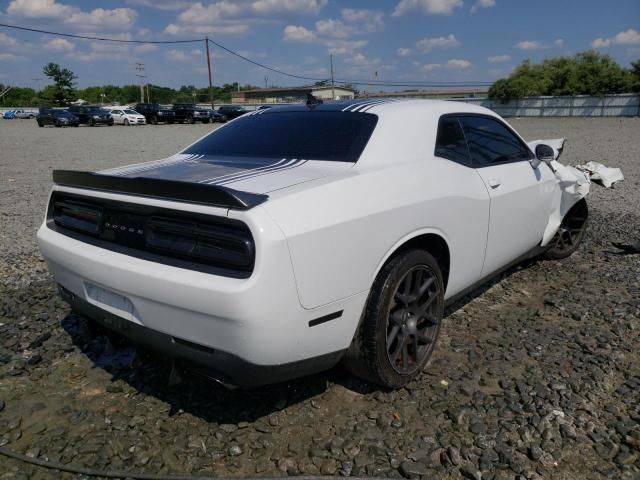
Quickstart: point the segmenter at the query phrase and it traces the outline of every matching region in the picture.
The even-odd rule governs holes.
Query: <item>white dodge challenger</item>
[[[527,144],[503,119],[487,109],[458,102],[361,100],[307,106],[289,106],[253,111],[206,135],[177,154],[166,159],[98,172],[54,171],[54,183],[44,223],[38,231],[39,246],[65,298],[76,312],[172,358],[194,361],[225,384],[247,386],[277,382],[327,369],[342,360],[353,373],[388,388],[402,387],[423,369],[435,346],[445,305],[520,260],[539,255],[557,259],[571,255],[585,233],[588,213],[585,197],[589,185],[556,161],[563,144],[552,141]]]

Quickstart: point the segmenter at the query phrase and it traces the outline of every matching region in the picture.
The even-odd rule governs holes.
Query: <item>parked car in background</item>
[[[80,122],[78,117],[72,114],[68,111],[64,109],[56,109],[48,107],[39,108],[39,111],[35,118],[39,127],[43,127],[46,125],[52,125],[56,127],[71,126],[78,127]]]
[[[108,110],[111,115],[113,119],[115,124],[121,124],[126,126],[133,125],[146,125],[146,120],[144,116],[136,111],[128,108],[120,107],[110,108]]]
[[[76,105],[69,107],[68,111],[77,117],[81,124],[88,124],[89,126],[104,125],[112,126],[114,124],[114,120],[108,111],[99,106],[81,106]]]
[[[220,123],[226,123],[228,118],[224,115],[219,113],[215,110],[211,109],[210,111],[209,109],[209,114],[210,118],[213,123],[217,122]]]
[[[198,121],[205,123],[209,123],[211,119],[208,109],[201,108],[194,104],[190,103],[177,103],[173,105],[173,110],[175,114],[175,120],[178,122],[184,122],[192,124]]]
[[[342,359],[353,373],[388,388],[403,387],[423,370],[436,344],[446,304],[452,303],[509,266],[539,255],[555,259],[569,257],[579,246],[586,230],[588,181],[583,173],[563,174],[551,141],[526,142],[501,117],[484,107],[456,102],[425,100],[366,100],[285,106],[249,114],[215,130],[168,159],[96,172],[56,171],[47,216],[38,232],[38,243],[63,296],[73,309],[113,330],[175,358],[187,358],[208,368],[211,376],[226,384],[255,385],[276,382],[330,368]]]
[[[173,110],[156,103],[137,103],[133,108],[133,110],[144,116],[147,122],[155,125],[159,123],[167,123],[171,124],[175,122],[175,114]]]
[[[8,111],[4,112],[2,118],[5,119],[14,119],[15,117],[15,111],[11,110],[12,111]]]
[[[20,109],[15,111],[15,118],[20,119],[31,119],[35,118],[36,114],[36,113],[33,112]]]
[[[244,107],[231,105],[229,106],[222,106],[218,108],[218,113],[222,114],[229,120],[236,118],[249,112]]]

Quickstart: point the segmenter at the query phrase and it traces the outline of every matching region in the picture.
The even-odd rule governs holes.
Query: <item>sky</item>
[[[256,61],[293,74],[322,79],[330,77],[330,54],[334,55],[335,79],[365,82],[375,78],[397,82],[469,82],[492,81],[506,76],[523,59],[537,60],[592,49],[612,55],[623,67],[640,58],[640,0],[234,0],[187,1],[179,0],[0,0],[0,23],[73,34],[135,40],[184,40],[209,38]],[[208,81],[204,43],[166,44],[119,44],[65,38],[0,28],[0,83],[41,88],[49,82],[42,74],[42,66],[48,62],[56,62],[76,73],[78,86],[139,83],[134,62],[143,62],[148,82],[173,87],[184,85],[206,86]],[[269,72],[214,47],[211,51],[214,85],[235,82],[263,86],[291,86],[311,83]],[[363,84],[360,88],[371,91],[380,89]],[[385,90],[400,90],[404,87],[392,87]]]

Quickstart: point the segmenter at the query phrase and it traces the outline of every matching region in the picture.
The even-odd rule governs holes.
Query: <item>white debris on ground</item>
[[[590,180],[603,186],[606,188],[611,188],[614,183],[624,180],[624,177],[620,168],[607,167],[600,163],[591,161],[583,165],[576,165],[575,168],[584,172],[589,176]]]

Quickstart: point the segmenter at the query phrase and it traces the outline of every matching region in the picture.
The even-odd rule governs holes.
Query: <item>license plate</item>
[[[85,288],[89,302],[109,312],[131,321],[137,321],[134,317],[134,307],[131,301],[126,297],[112,291],[90,283],[85,282]]]

